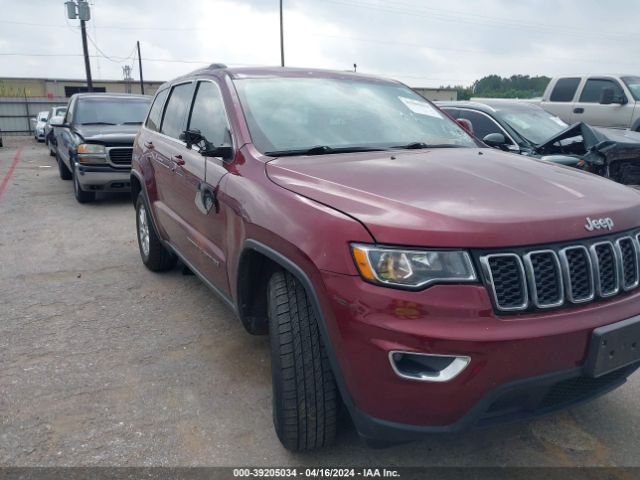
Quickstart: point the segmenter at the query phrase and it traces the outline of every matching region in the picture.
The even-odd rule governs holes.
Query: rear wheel
[[[291,451],[304,451],[327,446],[333,443],[336,432],[338,397],[334,378],[321,337],[315,312],[303,286],[293,275],[284,271],[278,271],[272,275],[268,287],[268,306],[272,367],[273,401],[273,420],[277,435],[284,446]]]
[[[160,240],[155,230],[142,192],[140,192],[136,202],[136,225],[139,250],[143,263],[149,270],[157,272],[171,269],[177,264],[177,257],[164,246]]]
[[[87,191],[83,190],[81,185],[80,185],[78,176],[74,171],[73,175],[73,181],[74,195],[76,199],[79,203],[88,203],[94,201],[96,196],[95,192],[91,191]]]

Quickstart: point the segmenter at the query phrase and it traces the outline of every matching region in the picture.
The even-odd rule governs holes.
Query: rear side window
[[[550,97],[550,101],[555,102],[571,102],[573,99],[576,91],[580,82],[580,78],[562,78],[557,81],[552,92]]]
[[[178,139],[180,134],[184,129],[184,125],[188,109],[191,103],[193,88],[193,83],[187,83],[173,87],[169,99],[165,108],[161,129],[161,133],[174,138]]]
[[[162,108],[163,106],[169,91],[169,89],[165,89],[157,94],[154,101],[149,113],[145,126],[149,129],[154,131],[158,131],[160,126],[162,115]]]
[[[612,89],[614,92],[614,97],[622,98],[623,91],[620,85],[615,81],[607,79],[588,79],[580,97],[580,102],[591,103],[600,103],[603,89]]]
[[[216,84],[207,81],[199,83],[192,110],[191,116],[188,129],[198,129],[207,140],[217,146],[228,142],[228,124],[223,101],[220,91]]]

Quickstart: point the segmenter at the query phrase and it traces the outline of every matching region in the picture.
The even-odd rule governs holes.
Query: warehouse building
[[[73,94],[87,91],[85,80],[71,79],[37,78],[0,78],[0,97],[36,97],[53,99],[68,98]],[[92,89],[96,92],[123,93],[140,93],[140,82],[121,80],[94,80]],[[159,81],[144,81],[144,93],[152,96],[163,82]]]

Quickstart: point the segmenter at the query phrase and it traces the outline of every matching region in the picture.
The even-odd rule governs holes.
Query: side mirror
[[[206,157],[221,157],[224,161],[228,161],[233,159],[234,150],[232,146],[228,145],[223,145],[215,147],[210,144],[205,148],[200,150],[201,154]]]
[[[459,118],[457,120],[456,118],[456,123],[460,126],[466,131],[473,136],[474,132],[473,125],[471,121],[467,119]]]
[[[64,117],[60,116],[56,116],[52,117],[49,123],[52,126],[63,126],[64,124]]]
[[[191,148],[194,145],[196,145],[205,140],[201,133],[200,129],[191,129],[182,132],[178,138],[186,143],[187,148]]]
[[[215,146],[204,137],[199,129],[191,129],[183,132],[179,135],[179,139],[186,143],[187,148],[192,148],[195,144],[198,148],[198,150],[204,157],[220,157],[225,161],[233,159],[233,153],[234,155],[233,147],[229,145],[225,145]]]
[[[505,137],[502,133],[496,133],[491,133],[487,135],[483,138],[483,142],[489,146],[494,148],[498,148],[504,150],[508,150],[508,143]]]

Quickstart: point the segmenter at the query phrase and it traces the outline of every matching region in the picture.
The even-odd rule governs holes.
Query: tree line
[[[457,90],[458,100],[467,100],[472,97],[509,98],[530,98],[542,96],[545,89],[550,80],[550,77],[544,76],[514,75],[510,77],[502,77],[498,75],[489,75],[475,81],[472,85],[467,87],[459,85],[442,87]]]

